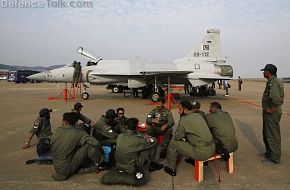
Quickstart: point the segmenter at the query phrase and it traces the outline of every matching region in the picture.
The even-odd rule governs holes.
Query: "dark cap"
[[[81,103],[77,102],[74,106],[74,109],[77,110],[81,109],[83,107]]]
[[[185,100],[181,102],[180,105],[185,108],[189,110],[192,110],[193,108],[193,104],[187,100]]]
[[[193,108],[194,109],[200,109],[201,105],[198,101],[194,101],[192,102]]]
[[[39,115],[42,117],[49,113],[50,112],[52,112],[52,109],[44,108],[39,111]]]
[[[267,64],[264,69],[261,69],[261,71],[268,71],[272,74],[276,75],[277,71],[277,67],[275,65],[271,64]]]
[[[117,113],[116,115],[115,110],[111,109],[110,109],[106,111],[105,117],[108,118],[113,118],[117,117]]]

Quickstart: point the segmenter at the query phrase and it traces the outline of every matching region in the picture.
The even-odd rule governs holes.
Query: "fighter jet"
[[[99,57],[94,56],[82,47],[78,48],[77,53],[84,56],[90,60],[87,65],[82,67],[81,81],[85,87],[89,84],[95,85],[112,84],[123,83],[127,84],[129,88],[142,88],[142,94],[150,94],[152,100],[156,102],[160,95],[158,86],[171,83],[178,84],[190,84],[195,87],[207,86],[218,80],[230,80],[233,76],[233,70],[232,66],[226,63],[226,57],[222,56],[220,38],[220,30],[216,29],[208,29],[206,34],[200,43],[189,51],[184,57],[174,60],[165,64],[163,63],[139,60],[104,60]],[[65,67],[51,70],[29,76],[30,79],[38,81],[61,82],[71,82],[73,76],[74,68],[66,65]],[[89,95],[85,88],[84,92],[82,94],[82,99],[88,99]],[[153,91],[151,89],[153,85]]]

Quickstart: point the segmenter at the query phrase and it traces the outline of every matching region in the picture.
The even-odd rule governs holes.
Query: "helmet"
[[[79,110],[83,107],[81,103],[77,102],[74,106],[74,110]]]
[[[40,110],[39,113],[40,117],[43,117],[47,114],[53,111],[51,110],[53,109],[44,108]]]

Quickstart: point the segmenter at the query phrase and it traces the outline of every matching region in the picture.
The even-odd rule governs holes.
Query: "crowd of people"
[[[37,150],[38,156],[51,156],[55,170],[51,177],[57,181],[63,181],[77,173],[88,173],[109,170],[101,178],[101,184],[125,184],[135,186],[140,186],[150,182],[150,173],[162,169],[171,176],[177,176],[177,165],[179,156],[187,156],[187,162],[193,164],[195,160],[206,160],[216,154],[220,154],[224,160],[229,159],[229,153],[236,151],[238,147],[238,142],[235,135],[236,131],[233,120],[230,114],[222,109],[222,105],[218,102],[211,102],[208,114],[200,110],[201,104],[197,101],[184,100],[179,102],[178,107],[180,118],[174,133],[173,130],[175,122],[171,112],[165,106],[165,99],[161,96],[158,101],[157,107],[148,114],[146,120],[146,133],[138,131],[140,123],[137,118],[126,118],[124,108],[108,109],[96,123],[81,113],[83,106],[80,102],[75,104],[72,110],[63,114],[62,121],[62,126],[52,133],[50,122],[51,109],[45,108],[41,109],[34,123],[23,149],[29,148],[34,135],[38,137]],[[264,164],[279,164],[281,155],[281,142],[279,121],[281,117],[281,107],[284,95],[282,82],[276,76],[277,68],[273,65],[267,65],[263,70],[268,82],[263,97],[263,137],[266,148]],[[158,161],[165,159],[165,166]],[[156,152],[159,143],[161,150]]]

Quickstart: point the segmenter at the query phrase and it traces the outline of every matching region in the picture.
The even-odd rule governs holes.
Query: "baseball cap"
[[[116,115],[115,110],[111,109],[110,109],[106,111],[105,117],[108,118],[113,118],[117,117],[117,113]]]
[[[74,106],[74,109],[77,110],[82,108],[83,107],[81,103],[77,102]]]
[[[193,108],[194,109],[200,109],[201,105],[198,101],[194,101],[192,102]]]
[[[271,64],[268,64],[264,67],[266,68],[261,69],[261,71],[268,71],[272,74],[276,74],[277,72],[277,67],[275,65]]]
[[[43,108],[39,111],[39,115],[42,116],[46,115],[47,113],[52,112],[52,109],[44,108]]]

